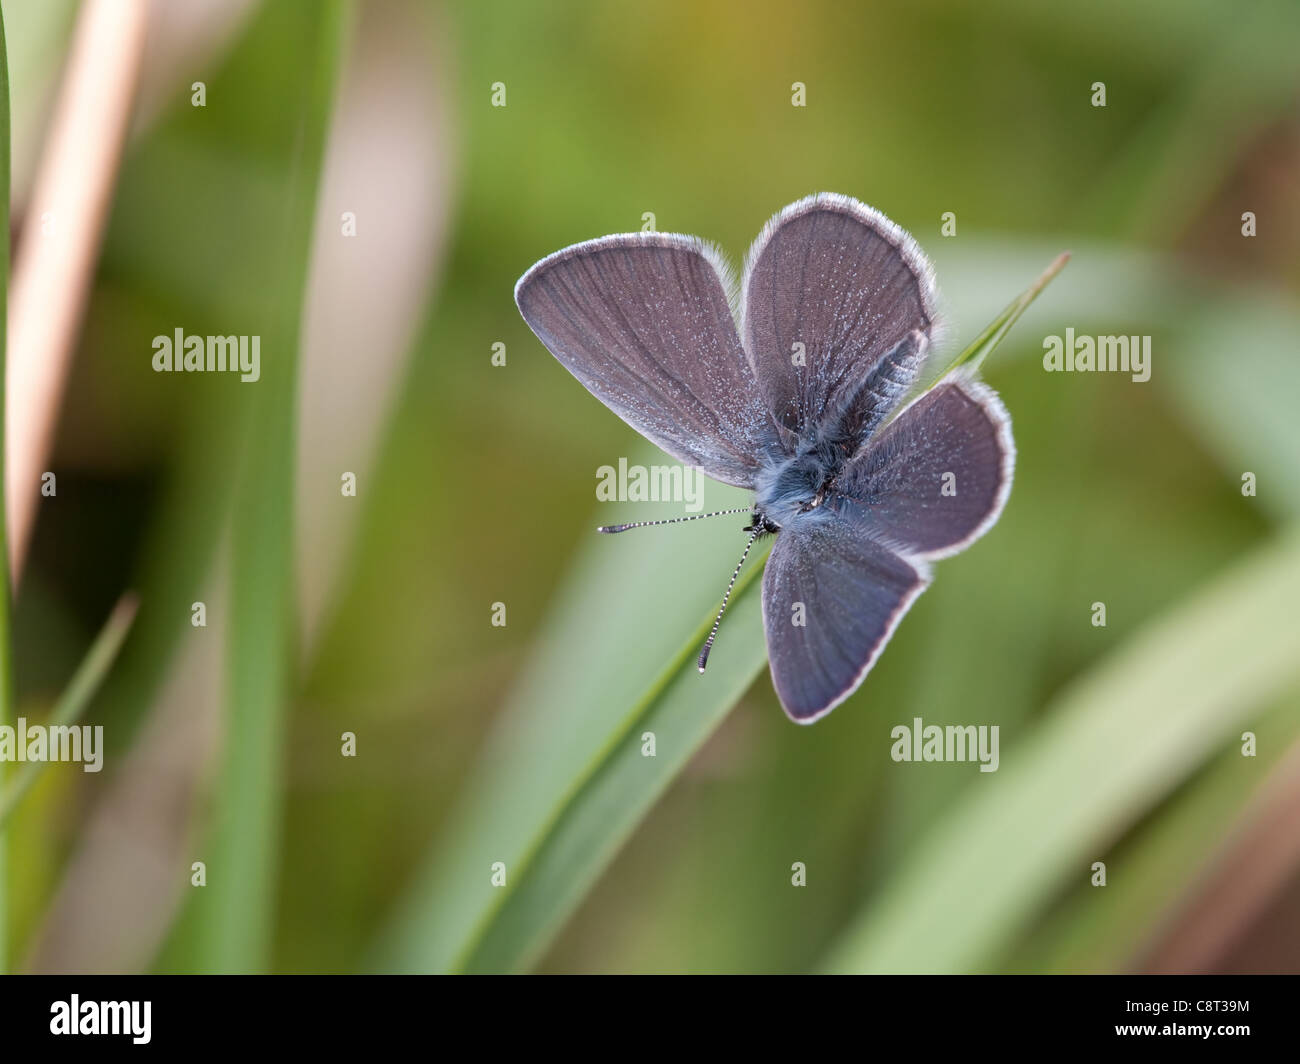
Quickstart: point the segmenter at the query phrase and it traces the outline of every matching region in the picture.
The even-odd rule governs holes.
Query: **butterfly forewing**
[[[587,389],[635,429],[680,461],[701,467],[712,478],[738,486],[753,486],[755,472],[773,443],[775,433],[742,348],[718,265],[705,245],[689,237],[650,233],[602,238],[572,247],[542,260],[525,274],[515,290],[522,316],[548,349]]]
[[[816,431],[847,402],[860,393],[864,402],[877,402],[861,387],[885,357],[915,330],[929,339],[934,331],[937,311],[932,268],[908,236],[882,215],[846,196],[820,195],[795,203],[773,218],[749,253],[742,285],[742,335],[766,402],[778,422],[800,437]],[[894,367],[912,382],[921,364]],[[864,420],[880,421],[880,414],[864,411]]]

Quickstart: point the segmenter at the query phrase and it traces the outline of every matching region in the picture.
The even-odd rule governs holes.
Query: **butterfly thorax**
[[[756,508],[768,523],[778,528],[799,524],[817,523],[830,519],[832,511],[824,505],[835,492],[835,480],[850,456],[850,449],[835,437],[819,436],[802,442],[794,454],[772,461],[761,470],[756,480]]]

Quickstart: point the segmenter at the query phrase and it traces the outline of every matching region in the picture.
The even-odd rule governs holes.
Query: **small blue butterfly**
[[[904,407],[939,329],[933,269],[910,236],[880,213],[849,197],[821,194],[789,205],[767,224],[747,256],[739,294],[738,330],[732,273],[718,250],[694,237],[655,233],[616,235],[577,244],[544,258],[525,273],[514,290],[520,313],[544,345],[592,394],[662,450],[718,480],[755,491],[744,559],[759,536],[777,536],[763,575],[762,604],[773,684],[789,717],[804,724],[824,716],[859,687],[909,607],[931,581],[930,562],[964,550],[996,522],[1011,489],[1015,454],[1009,415],[994,392],[959,368]],[[722,612],[698,658],[703,672]],[[611,533],[658,521],[604,528]]]

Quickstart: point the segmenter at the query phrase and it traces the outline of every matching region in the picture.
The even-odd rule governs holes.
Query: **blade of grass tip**
[[[1045,288],[1064,267],[1070,257],[1070,251],[1059,254],[1029,288],[1003,310],[1001,314],[965,349],[948,366],[938,379],[942,379],[959,368],[965,367],[972,373],[978,370],[985,359],[1001,342],[1019,318]]]
[[[281,816],[281,774],[285,728],[293,678],[292,559],[297,369],[301,314],[307,282],[321,163],[351,7],[342,0],[320,5],[269,5],[251,33],[283,31],[304,41],[312,59],[298,97],[287,104],[298,112],[298,131],[289,170],[279,304],[271,312],[265,346],[279,355],[265,364],[253,405],[244,465],[234,501],[225,727],[211,830],[204,855],[211,879],[193,903],[180,934],[182,967],[202,972],[245,973],[268,970],[276,889],[277,834]]]
[[[5,406],[7,300],[10,238],[9,224],[10,144],[10,119],[7,44],[2,10],[0,10],[0,727],[11,721],[13,684],[10,632],[10,589],[4,476],[5,462]],[[7,896],[6,835],[0,820],[0,974],[7,972]],[[5,764],[0,760],[0,793],[5,785]]]
[[[47,725],[53,727],[71,725],[80,719],[115,661],[134,620],[138,606],[138,596],[129,592],[120,599],[49,716]],[[0,794],[0,829],[2,829],[24,795],[28,792],[49,762],[35,761],[26,763],[23,768]]]

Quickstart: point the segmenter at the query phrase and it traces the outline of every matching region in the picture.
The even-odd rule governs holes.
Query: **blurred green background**
[[[88,718],[104,726],[110,757],[99,777],[53,765],[9,821],[8,964],[18,970],[994,971],[1300,970],[1300,682],[1294,591],[1300,589],[1300,362],[1300,10],[1293,2],[903,3],[306,3],[190,4],[195,21],[149,49],[49,463],[59,494],[43,501],[15,603],[17,714],[47,713],[121,592],[136,589],[141,612]],[[1015,487],[1001,522],[969,552],[943,563],[860,691],[814,728],[789,724],[766,677],[753,591],[724,624],[706,681],[680,675],[743,543],[731,520],[598,538],[594,524],[670,515],[681,507],[595,502],[595,469],[655,454],[557,365],[518,318],[512,285],[533,260],[577,240],[655,225],[717,241],[736,264],[769,215],[819,189],[864,199],[910,231],[935,262],[955,353],[1065,248],[1074,258],[983,369],[1011,411],[1019,457]],[[78,5],[4,0],[12,85],[14,247],[33,233],[29,192]],[[151,372],[152,336],[185,332],[263,335],[261,383]],[[1002,768],[891,762],[889,730],[913,719],[1000,725]],[[1152,335],[1152,380],[1043,372],[1042,338],[1065,331]],[[651,718],[662,748],[652,768],[634,752]],[[711,483],[708,508],[744,497]],[[192,862],[207,862],[208,887],[191,886]],[[340,757],[341,733],[356,733],[357,757]],[[357,473],[357,497],[339,493],[342,472]],[[209,626],[191,627],[191,603],[202,600]]]

